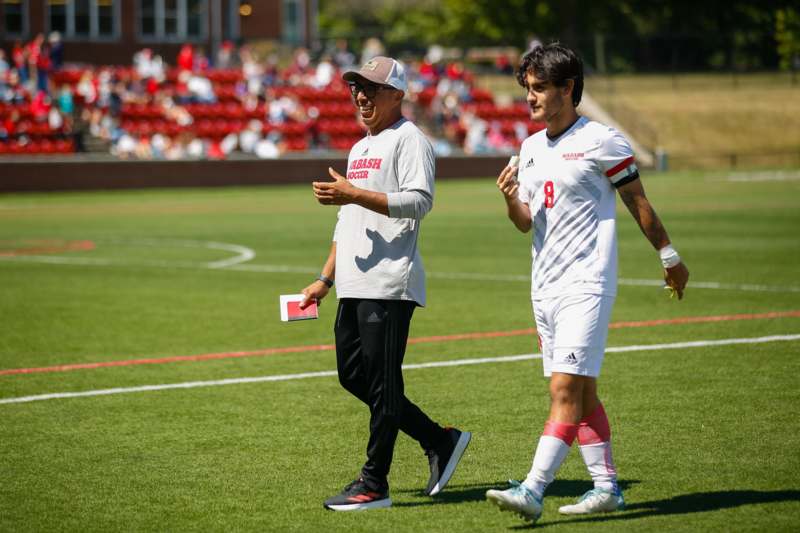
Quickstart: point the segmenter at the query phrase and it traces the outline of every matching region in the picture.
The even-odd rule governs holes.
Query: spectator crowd
[[[55,32],[46,39],[41,34],[27,44],[16,42],[9,58],[0,48],[0,154],[66,153],[86,150],[88,142],[99,143],[121,159],[143,159],[226,158],[238,152],[261,158],[276,158],[288,152],[349,149],[366,132],[357,117],[341,73],[385,52],[379,39],[367,39],[358,58],[341,39],[314,58],[306,48],[295,48],[289,61],[282,61],[276,53],[259,54],[253,47],[225,42],[212,59],[200,48],[184,43],[171,64],[147,47],[135,54],[129,66],[97,66],[65,65],[61,38]],[[433,46],[423,58],[407,61],[409,91],[404,112],[426,127],[439,156],[462,150],[469,154],[510,153],[538,126],[529,124],[527,105],[521,103],[498,106],[490,93],[475,86],[474,77],[459,60],[445,60],[443,49]]]

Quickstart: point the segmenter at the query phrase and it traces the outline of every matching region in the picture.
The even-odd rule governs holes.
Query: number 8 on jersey
[[[554,185],[553,181],[546,181],[544,184],[544,204],[546,208],[552,208],[554,205]]]

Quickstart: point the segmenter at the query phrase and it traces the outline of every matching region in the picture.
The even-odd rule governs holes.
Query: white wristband
[[[681,262],[681,258],[675,249],[670,245],[668,245],[659,250],[660,260],[661,258],[662,265],[665,269],[674,267]]]

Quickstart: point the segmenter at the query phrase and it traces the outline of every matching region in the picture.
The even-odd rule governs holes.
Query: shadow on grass
[[[393,504],[394,507],[411,507],[452,503],[459,503],[485,500],[485,492],[490,489],[504,489],[510,487],[505,480],[486,484],[482,483],[468,484],[450,484],[441,494],[428,498],[421,489],[408,489],[393,491],[400,494],[405,493],[427,499],[423,501],[405,502],[398,502]],[[547,494],[555,496],[579,496],[593,487],[592,482],[585,480],[556,480],[548,488]],[[638,480],[621,480],[619,483],[623,490],[639,482]]]
[[[592,489],[594,485],[591,480],[579,480],[557,479],[547,487],[546,496],[571,497],[580,497],[586,492]],[[619,480],[618,484],[623,491],[627,490],[641,481],[629,479],[627,480]]]
[[[732,490],[730,491],[702,492],[677,496],[670,498],[629,504],[624,512],[553,521],[538,522],[535,527],[539,528],[573,523],[606,522],[621,521],[658,516],[687,514],[714,511],[738,507],[746,505],[795,501],[800,501],[800,490],[763,491],[747,490]],[[528,529],[531,525],[518,525],[509,529]]]
[[[484,500],[486,491],[490,489],[506,485],[505,480],[487,484],[480,483],[470,484],[449,484],[443,492],[433,497],[427,497],[422,489],[412,489],[398,490],[393,492],[411,494],[425,499],[423,501],[401,502],[397,502],[393,503],[393,507],[412,507],[432,505],[478,501]]]

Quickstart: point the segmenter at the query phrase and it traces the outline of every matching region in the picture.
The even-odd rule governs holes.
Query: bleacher
[[[0,155],[12,155],[67,154],[72,153],[76,150],[73,140],[65,137],[64,127],[52,129],[47,119],[39,120],[35,115],[30,102],[19,104],[9,104],[0,102],[0,123],[5,131],[9,132],[7,141],[0,141]],[[27,140],[21,142],[20,137]]]
[[[246,106],[243,94],[247,81],[241,69],[207,70],[201,74],[211,82],[216,101],[212,103],[190,102],[181,105],[191,117],[190,123],[181,124],[170,117],[152,95],[158,90],[175,97],[181,89],[181,73],[178,68],[167,69],[165,79],[154,89],[148,87],[146,102],[123,103],[117,117],[119,128],[132,137],[143,138],[158,134],[173,140],[185,135],[212,143],[219,143],[227,136],[240,133],[257,121],[261,136],[273,132],[278,133],[285,151],[301,152],[311,148],[346,151],[367,132],[357,118],[348,88],[337,74],[330,86],[320,89],[307,86],[275,85],[268,88],[269,98],[277,99],[287,96],[294,98],[304,110],[305,121],[287,120],[276,123],[269,118],[269,102],[262,98]],[[53,130],[42,116],[34,117],[29,97],[26,102],[18,104],[0,103],[0,121],[8,121],[13,115],[12,133],[0,142],[0,155],[68,154],[76,151],[76,144],[65,126]],[[521,122],[530,134],[542,127],[529,121],[529,109],[524,102],[505,107],[496,106],[491,92],[471,86],[468,100],[460,105],[462,110],[498,127],[510,146],[519,147]],[[87,106],[107,114],[111,112],[108,106],[100,106],[96,102],[87,104],[77,90],[78,84],[87,72],[91,74],[96,88],[99,74],[106,71],[113,79],[126,82],[137,78],[133,66],[96,67],[95,69],[67,68],[51,74],[52,86],[60,88],[65,85],[71,87],[76,108]],[[436,96],[436,86],[429,86],[414,95],[413,99],[423,112],[427,110]],[[459,123],[456,128],[458,142],[463,143],[467,128]]]

